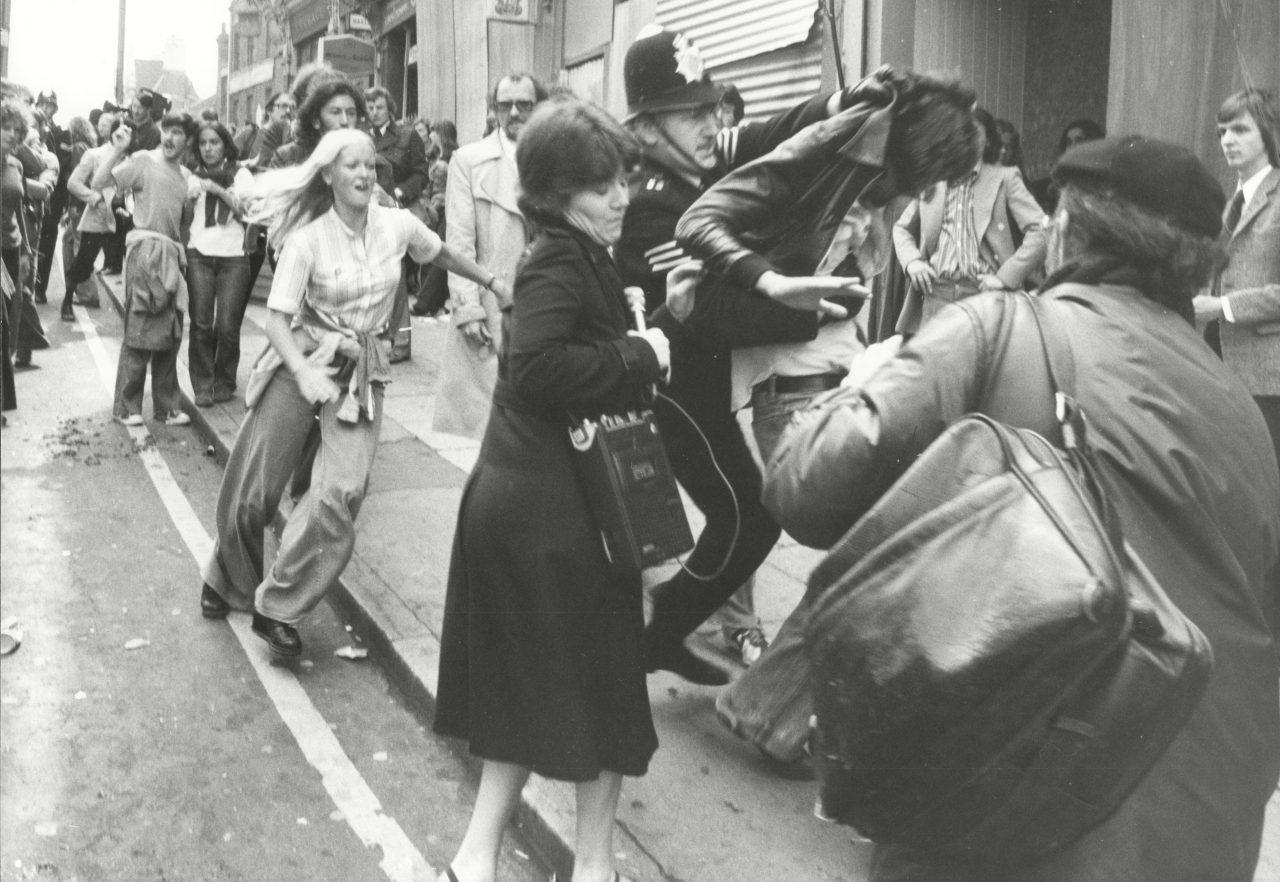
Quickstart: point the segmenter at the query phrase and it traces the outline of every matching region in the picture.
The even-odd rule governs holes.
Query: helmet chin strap
[[[654,128],[659,133],[669,152],[676,158],[683,163],[684,168],[674,169],[676,171],[696,186],[700,186],[703,178],[710,170],[704,170],[692,153],[685,149],[672,138],[658,119],[654,119]]]

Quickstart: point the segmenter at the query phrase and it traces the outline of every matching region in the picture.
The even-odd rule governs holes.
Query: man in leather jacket
[[[677,220],[705,188],[731,167],[763,155],[787,137],[839,109],[844,98],[840,93],[816,97],[773,119],[717,133],[714,110],[723,92],[705,76],[697,49],[682,35],[654,27],[643,30],[627,53],[624,69],[629,110],[626,122],[642,144],[643,160],[616,253],[625,284],[642,287],[653,322],[672,338],[672,379],[654,408],[676,477],[706,516],[706,526],[682,570],[652,591],[653,618],[644,635],[648,670],[670,670],[693,682],[716,686],[728,681],[724,672],[691,653],[682,641],[746,583],[772,548],[781,531],[760,505],[760,474],[733,413],[728,397],[729,355],[732,346],[812,339],[818,332],[819,314],[782,306],[763,297],[719,297],[707,292],[714,279],[701,284],[693,315],[682,325],[664,306],[668,271],[688,261],[673,240]]]

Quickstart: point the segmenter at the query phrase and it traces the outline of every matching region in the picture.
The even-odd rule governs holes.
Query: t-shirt
[[[133,217],[135,227],[163,234],[177,241],[181,241],[181,220],[187,197],[187,178],[191,173],[184,167],[168,163],[158,148],[131,155],[114,168],[112,173],[121,191],[132,191],[134,200]]]

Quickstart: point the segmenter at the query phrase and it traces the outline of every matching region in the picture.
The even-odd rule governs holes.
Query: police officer
[[[654,408],[676,477],[706,517],[706,527],[679,573],[653,589],[653,618],[644,635],[648,670],[669,670],[697,684],[723,685],[728,679],[724,671],[693,654],[682,641],[750,579],[780,536],[780,529],[760,504],[761,476],[730,405],[730,350],[734,347],[809,340],[817,336],[819,313],[791,309],[759,296],[716,296],[723,279],[704,278],[699,284],[693,313],[682,324],[664,306],[667,272],[689,260],[673,239],[678,219],[706,188],[732,167],[763,155],[794,133],[840,109],[845,98],[839,93],[814,98],[771,120],[719,131],[715,110],[724,92],[707,77],[698,49],[685,36],[653,25],[642,30],[623,61],[628,126],[642,144],[643,162],[616,251],[625,283],[643,288],[652,323],[665,330],[671,343],[671,381]],[[757,629],[741,638],[744,661],[759,653],[763,640]],[[748,592],[742,601],[750,620],[740,632],[755,625]]]

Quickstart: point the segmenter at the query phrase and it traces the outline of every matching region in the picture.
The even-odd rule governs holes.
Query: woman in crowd
[[[196,142],[197,158],[190,181],[189,194],[194,201],[187,252],[187,271],[192,329],[189,347],[189,370],[195,405],[204,407],[233,398],[240,353],[240,331],[249,293],[249,258],[245,252],[245,228],[241,220],[240,193],[246,192],[253,182],[252,172],[236,164],[238,153],[231,134],[220,122],[204,122],[198,128]]]
[[[1217,239],[1224,200],[1218,183],[1188,150],[1161,142],[1134,137],[1095,141],[1067,151],[1054,170],[1062,194],[1052,223],[1051,274],[1039,298],[1046,326],[1063,337],[1074,364],[1075,397],[1083,410],[1100,474],[1127,539],[1173,601],[1208,636],[1214,655],[1213,676],[1188,724],[1116,813],[1083,837],[1031,865],[1007,869],[966,867],[901,848],[877,848],[872,879],[1047,882],[1051,880],[1249,880],[1258,859],[1265,809],[1280,776],[1280,722],[1275,639],[1266,622],[1280,583],[1280,479],[1262,415],[1232,373],[1205,345],[1193,326],[1192,297],[1210,278],[1222,254]],[[771,465],[764,500],[784,528],[800,542],[827,548],[845,533],[934,439],[965,414],[978,412],[1060,441],[1042,344],[1025,297],[996,291],[949,305],[864,383],[836,393],[798,418]]]
[[[271,169],[296,165],[308,158],[325,133],[339,129],[362,128],[367,120],[367,108],[361,91],[336,72],[321,69],[309,77],[298,112],[296,138],[275,151],[270,161]]]
[[[87,152],[98,144],[97,134],[94,127],[87,118],[78,116],[70,119],[67,130],[71,143],[67,173],[68,197],[64,231],[62,237],[62,264],[64,280],[69,277],[72,264],[80,243],[79,223],[87,204],[70,191],[70,178]],[[62,321],[75,320],[70,308],[71,298],[67,294],[74,294],[74,289],[67,285],[61,312]]]
[[[521,210],[542,229],[518,272],[488,428],[459,513],[446,599],[435,731],[468,741],[471,752],[484,760],[477,801],[463,841],[443,878],[453,882],[493,882],[503,831],[530,772],[576,783],[577,813],[574,882],[607,882],[618,878],[613,868],[612,829],[623,775],[644,775],[657,743],[649,706],[640,640],[644,622],[640,574],[610,567],[576,476],[567,429],[572,420],[641,408],[646,388],[661,378],[668,364],[668,344],[661,331],[627,332],[628,302],[610,248],[619,238],[628,201],[627,175],[639,159],[637,142],[605,111],[575,99],[561,97],[536,110],[519,138],[516,157],[522,187]]]
[[[444,239],[446,235],[446,220],[445,211],[449,162],[458,145],[455,124],[450,120],[440,120],[431,125],[428,135],[428,154],[430,161],[429,182],[423,196],[428,202],[428,215],[435,218],[434,230]],[[427,268],[412,311],[414,315],[429,316],[439,313],[445,306],[449,297],[447,274],[442,272],[437,266]]]
[[[13,155],[28,133],[28,117],[26,107],[15,98],[5,98],[0,103],[0,188],[0,254],[3,260],[4,294],[3,310],[0,314],[0,334],[3,358],[3,375],[0,379],[0,410],[10,410],[16,407],[16,400],[11,347],[11,312],[20,307],[24,268],[29,269],[32,263],[30,244],[25,235],[26,224],[22,206],[25,193],[25,183],[22,165]]]
[[[68,179],[68,195],[85,206],[76,224],[79,242],[67,273],[61,313],[63,321],[74,321],[73,302],[79,287],[93,276],[95,263],[99,254],[109,248],[117,229],[117,217],[113,207],[115,188],[109,187],[101,191],[90,186],[99,165],[112,154],[111,135],[127,120],[120,114],[104,113],[98,118],[102,143],[84,154]],[[91,297],[81,302],[88,306],[98,306],[99,299],[96,287]]]
[[[1000,165],[1017,168],[1025,181],[1026,175],[1025,162],[1019,132],[1011,121],[1004,119],[995,119],[995,125],[1000,137],[1000,148],[998,156],[998,161]]]
[[[218,542],[204,572],[201,608],[207,618],[223,617],[232,609],[254,609],[253,628],[278,657],[297,657],[303,648],[296,627],[340,576],[354,548],[354,523],[367,487],[382,418],[383,385],[389,380],[390,314],[405,255],[419,262],[439,260],[446,268],[484,284],[494,284],[493,274],[460,257],[408,212],[384,208],[373,199],[375,154],[371,139],[363,132],[346,129],[325,134],[301,165],[260,176],[253,187],[274,220],[270,244],[281,251],[268,302],[266,334],[271,346],[257,363],[246,397],[250,409],[239,432],[222,481],[217,509]],[[284,530],[274,565],[263,578],[263,533],[317,423],[320,443],[310,471],[310,490],[295,506]]]

